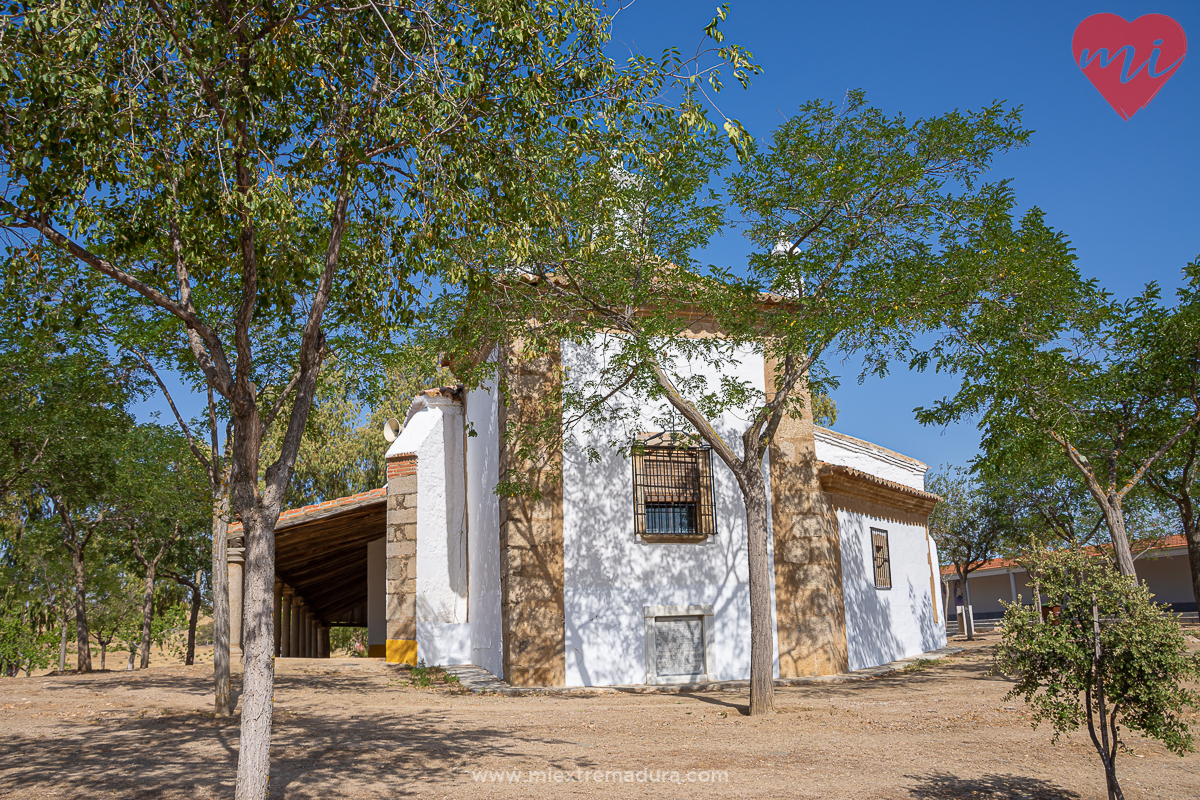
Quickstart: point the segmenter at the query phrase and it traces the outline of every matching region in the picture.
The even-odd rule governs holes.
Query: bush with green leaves
[[[1002,640],[997,651],[997,669],[1018,679],[1007,697],[1022,697],[1031,708],[1034,727],[1046,722],[1054,728],[1054,739],[1085,724],[1103,765],[1110,800],[1124,798],[1116,777],[1116,755],[1128,746],[1121,731],[1137,731],[1180,755],[1193,751],[1193,735],[1184,713],[1200,699],[1185,683],[1200,676],[1200,656],[1189,654],[1179,625],[1164,607],[1153,602],[1147,588],[1119,574],[1107,561],[1072,550],[1034,555],[1031,565],[1040,578],[1043,591],[1060,610],[1042,624],[1035,609],[1012,603],[1005,613]]]
[[[53,630],[41,625],[30,619],[28,614],[0,614],[0,676],[7,677],[15,676],[22,669],[27,677],[33,669],[41,669],[49,666],[58,644],[58,637]]]
[[[330,630],[330,645],[331,655],[343,653],[347,656],[354,657],[367,657],[369,652],[368,637],[368,629],[364,627],[335,626]]]

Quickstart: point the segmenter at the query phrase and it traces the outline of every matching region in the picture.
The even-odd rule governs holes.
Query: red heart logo
[[[1088,17],[1078,25],[1073,35],[1072,48],[1076,64],[1123,119],[1128,119],[1147,105],[1183,62],[1188,47],[1183,28],[1173,18],[1160,14],[1148,14],[1129,22],[1116,14],[1100,13]]]

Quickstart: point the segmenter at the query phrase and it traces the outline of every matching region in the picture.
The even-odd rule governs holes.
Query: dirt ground
[[[507,697],[414,686],[406,673],[375,660],[279,661],[271,798],[543,798],[560,796],[928,799],[1057,800],[1104,797],[1103,776],[1085,732],[1052,746],[1048,729],[1031,730],[1022,702],[1003,700],[1010,683],[990,675],[993,635],[959,655],[920,670],[859,683],[777,689],[778,714],[766,720],[744,717],[748,696],[741,692]],[[209,666],[153,666],[147,671],[0,679],[0,797],[232,798],[238,734],[238,719],[213,719]],[[1121,756],[1118,769],[1127,798],[1200,798],[1200,755],[1174,756],[1155,743],[1134,738],[1134,753]]]

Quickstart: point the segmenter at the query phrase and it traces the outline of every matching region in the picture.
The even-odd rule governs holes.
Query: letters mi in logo
[[[1073,35],[1072,48],[1076,64],[1123,119],[1129,119],[1151,101],[1184,61],[1187,48],[1186,36],[1181,26],[1171,17],[1158,14],[1144,15],[1130,22],[1115,14],[1102,13],[1087,17],[1077,27]]]

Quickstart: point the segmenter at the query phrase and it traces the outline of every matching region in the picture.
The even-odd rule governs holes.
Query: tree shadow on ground
[[[908,788],[909,797],[924,800],[1079,800],[1081,796],[1074,792],[1060,788],[1044,780],[1022,776],[992,774],[976,777],[961,777],[945,772],[936,772],[925,775],[907,777],[919,782]]]
[[[749,716],[748,690],[744,693],[738,694],[747,698],[747,702],[738,703],[718,698],[709,694],[705,694],[694,692],[680,692],[680,699],[685,698],[732,709],[744,716]]]
[[[776,695],[792,699],[855,699],[875,691],[910,690],[917,691],[937,691],[949,680],[975,680],[993,682],[1012,683],[1011,678],[993,673],[991,660],[961,660],[947,658],[941,663],[908,672],[893,672],[859,681],[776,687]]]
[[[349,795],[395,797],[416,793],[421,786],[458,780],[482,759],[520,755],[531,742],[551,743],[549,739],[523,737],[485,724],[444,725],[445,710],[371,706],[357,710],[355,696],[361,692],[381,693],[377,680],[341,675],[316,679],[281,676],[276,689],[303,683],[306,689],[345,696],[337,712],[317,708],[277,709],[273,725],[270,791],[271,797],[312,798]],[[194,798],[233,797],[240,717],[214,718],[211,711],[194,709],[147,708],[61,723],[52,734],[9,734],[0,741],[0,796],[39,797]],[[196,691],[189,680],[146,677],[136,688],[145,689],[160,683],[175,691]],[[97,680],[95,691],[115,688]]]
[[[211,674],[175,674],[151,671],[110,671],[102,672],[97,670],[90,673],[51,675],[45,676],[45,683],[40,687],[42,691],[52,692],[61,691],[77,691],[83,688],[94,693],[135,692],[144,691],[167,692],[197,696],[213,696],[213,679]],[[241,675],[236,673],[230,679],[235,691],[241,686]]]

